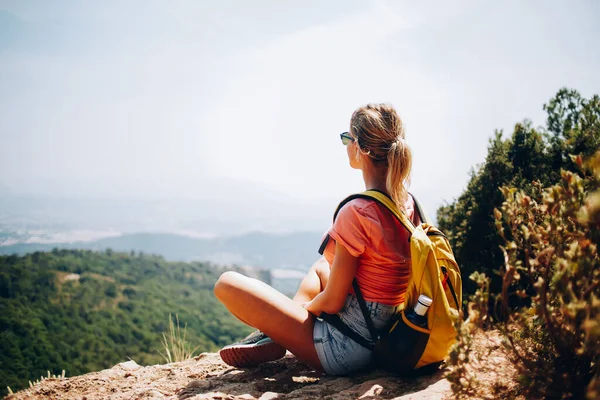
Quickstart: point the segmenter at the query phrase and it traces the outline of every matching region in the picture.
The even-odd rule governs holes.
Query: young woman
[[[264,283],[234,272],[225,272],[215,284],[215,295],[238,319],[259,330],[242,341],[225,347],[219,353],[226,364],[238,367],[248,367],[283,357],[287,349],[298,358],[316,369],[331,375],[343,375],[367,367],[371,360],[371,352],[318,317],[321,313],[336,314],[352,329],[366,339],[371,340],[367,326],[352,287],[353,279],[357,281],[376,329],[383,329],[391,318],[397,305],[403,303],[410,267],[408,232],[385,207],[374,201],[355,198],[342,207],[329,231],[330,238],[322,258],[315,263],[301,283],[296,295],[291,299]],[[387,194],[415,225],[419,223],[413,200],[406,190],[411,168],[411,152],[407,145],[401,119],[393,107],[386,104],[369,104],[356,110],[351,117],[350,130],[341,134],[342,143],[346,145],[350,168],[361,169],[366,189],[373,189]]]

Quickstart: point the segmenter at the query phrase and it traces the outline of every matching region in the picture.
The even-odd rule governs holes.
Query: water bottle
[[[432,299],[425,295],[420,295],[414,309],[410,310],[405,313],[406,318],[413,324],[423,328],[427,329],[427,319],[426,314],[428,310],[432,303]]]
[[[388,333],[381,338],[376,344],[375,353],[376,360],[385,368],[400,371],[408,371],[414,368],[425,349],[429,338],[429,334],[416,329],[405,322],[403,318],[398,318]],[[411,324],[421,328],[428,329],[426,314],[432,303],[432,299],[425,295],[420,295],[414,309],[406,310],[403,315]]]

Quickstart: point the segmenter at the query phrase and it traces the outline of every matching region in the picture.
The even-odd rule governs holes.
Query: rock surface
[[[171,400],[228,399],[338,399],[441,399],[451,397],[450,383],[444,378],[444,369],[433,374],[416,378],[401,378],[382,371],[375,371],[348,377],[332,377],[316,373],[289,353],[282,359],[250,369],[237,369],[224,364],[217,353],[204,353],[193,359],[176,363],[142,367],[131,361],[118,364],[110,369],[62,379],[48,378],[32,387],[5,398],[11,400],[34,399],[54,399],[87,400],[103,399],[118,400],[167,399]],[[493,345],[490,368],[478,374],[482,382],[498,380],[497,371],[505,369],[506,361],[499,346]]]

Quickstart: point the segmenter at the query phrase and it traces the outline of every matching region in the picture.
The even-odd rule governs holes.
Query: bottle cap
[[[425,295],[421,294],[418,299],[418,302],[427,307],[431,306],[432,303],[432,299]]]
[[[414,309],[415,313],[421,316],[424,316],[427,312],[429,307],[432,303],[432,299],[425,295],[420,295]]]

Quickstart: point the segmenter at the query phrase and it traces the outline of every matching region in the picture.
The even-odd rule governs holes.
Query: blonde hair
[[[405,138],[403,123],[395,109],[390,104],[368,104],[357,109],[351,117],[350,132],[356,139],[359,149],[370,157],[375,165],[387,167],[386,178],[386,187],[390,196],[399,209],[403,210],[408,194],[407,187],[410,182],[410,174],[412,163],[412,155]]]

